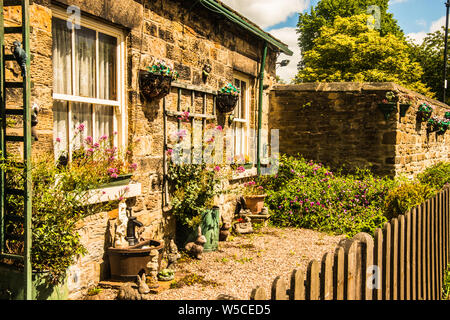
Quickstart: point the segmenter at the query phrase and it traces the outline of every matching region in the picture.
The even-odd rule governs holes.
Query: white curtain
[[[96,96],[96,31],[82,27],[79,29],[75,29],[75,64],[74,69],[75,75],[74,94],[79,96],[95,98]]]
[[[109,100],[116,100],[117,98],[116,77],[117,79],[117,39],[113,37],[100,33],[98,34],[99,46],[99,98]]]
[[[60,20],[62,19],[53,18],[52,24],[53,42],[53,70],[54,80],[53,89],[55,93],[66,94],[72,94],[72,56],[71,31],[67,27],[66,21]]]

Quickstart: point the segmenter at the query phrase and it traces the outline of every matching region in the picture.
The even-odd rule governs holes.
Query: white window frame
[[[244,108],[244,114],[245,118],[236,118],[238,117],[233,118],[233,157],[242,154],[236,151],[236,141],[237,137],[236,132],[237,128],[235,126],[236,123],[242,123],[244,128],[241,140],[241,147],[243,155],[248,155],[251,160],[251,156],[249,153],[249,142],[248,144],[249,139],[248,135],[249,129],[250,102],[250,78],[244,76],[236,73],[234,73],[233,78],[233,85],[235,85],[235,81],[236,79],[242,82],[246,83],[245,95],[244,106],[240,106]]]
[[[126,60],[127,62],[126,51],[125,36],[123,31],[92,19],[81,16],[78,23],[82,26],[96,31],[97,36],[96,47],[98,57],[98,32],[117,38],[117,72],[116,76],[117,92],[117,100],[109,100],[65,94],[55,93],[52,96],[54,100],[60,100],[70,102],[74,102],[87,103],[95,105],[111,106],[113,109],[113,131],[119,132],[115,137],[114,144],[117,146],[126,147],[127,141],[126,133],[127,131],[127,102],[125,90],[126,86],[125,77],[127,71]],[[72,122],[71,105],[69,102],[68,113],[67,133],[68,141],[68,155],[70,160],[73,149],[71,144],[72,136]],[[64,10],[58,7],[52,7],[52,16],[66,21],[70,19],[69,14]],[[75,54],[72,53],[72,90],[76,81],[74,69],[75,63]],[[74,34],[75,28],[72,29],[72,49],[75,45],[74,43],[75,39]],[[96,81],[96,92],[99,93],[99,81]],[[95,111],[92,114],[92,121],[95,125]],[[94,124],[92,135],[96,137],[95,126]],[[97,78],[99,74],[99,65],[97,60]]]

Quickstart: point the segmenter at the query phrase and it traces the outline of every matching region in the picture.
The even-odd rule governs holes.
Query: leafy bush
[[[406,182],[391,190],[387,195],[385,202],[385,216],[389,219],[395,218],[399,215],[403,214],[412,208],[424,202],[435,194],[435,189],[428,185],[417,182]]]
[[[95,206],[85,206],[88,195],[88,189],[98,186],[100,182],[97,177],[93,175],[89,166],[80,166],[75,164],[67,166],[57,166],[52,155],[44,155],[38,158],[33,159],[31,172],[33,196],[32,207],[32,245],[31,252],[32,270],[45,273],[46,281],[50,284],[55,284],[64,280],[67,269],[74,261],[77,256],[86,252],[80,241],[80,237],[76,228],[77,222],[85,216],[108,208],[112,203]],[[17,163],[13,156],[7,156],[7,161],[3,162],[2,166],[6,173],[7,187],[22,190],[24,181],[23,171]],[[24,197],[15,195],[6,195],[6,213],[23,217]],[[12,235],[22,237],[24,233],[23,227],[21,223],[5,221],[5,230]],[[10,239],[6,240],[6,247],[9,253],[23,254],[23,241]],[[24,265],[20,262],[13,263],[19,267]]]
[[[327,167],[302,158],[283,155],[280,159],[280,167],[278,172],[275,176],[264,179],[264,185],[267,191],[266,204],[271,212],[271,218],[274,225],[309,228],[315,230],[338,234],[347,234],[351,236],[359,232],[373,233],[374,229],[381,226],[386,220],[383,214],[383,207],[385,195],[395,184],[394,180],[387,178],[378,178],[374,176],[367,170],[361,170],[352,175],[333,174]]]
[[[438,190],[442,189],[446,183],[450,183],[450,162],[441,162],[428,168],[423,172],[416,177],[423,184],[427,184],[432,187]]]

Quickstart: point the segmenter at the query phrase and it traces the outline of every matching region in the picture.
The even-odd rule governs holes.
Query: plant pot
[[[397,104],[395,103],[381,103],[377,105],[379,106],[378,107],[383,114],[385,118],[385,120],[389,120],[391,114],[397,111]]]
[[[245,196],[245,202],[246,206],[252,213],[253,214],[259,214],[264,206],[264,200],[266,196],[267,195],[253,195],[251,196]]]
[[[111,278],[121,280],[135,280],[137,275],[145,271],[148,262],[150,262],[150,251],[154,250],[158,250],[159,255],[158,258],[159,269],[160,269],[163,255],[164,242],[155,240],[147,240],[136,245],[125,248],[115,248],[111,247],[107,249],[111,272]]]
[[[400,115],[401,117],[405,117],[406,115],[406,113],[411,106],[411,104],[400,104]]]
[[[139,81],[140,91],[147,100],[160,99],[170,93],[172,78],[172,76],[168,76],[155,74],[147,71],[139,70]]]
[[[220,228],[220,212],[218,207],[214,207],[211,209],[205,210],[202,215],[201,230],[206,239],[206,243],[204,244],[203,251],[206,252],[216,251],[218,247],[219,236]],[[195,242],[198,236],[197,228],[193,229],[181,224],[177,220],[176,227],[176,243],[179,248],[184,248],[188,242]]]
[[[109,182],[105,183],[99,186],[98,188],[102,188],[118,186],[128,185],[131,181],[133,174],[122,174],[117,177],[118,178],[114,178]]]
[[[247,163],[243,165],[245,169],[248,169],[246,170],[251,169],[253,168],[253,163]]]
[[[217,109],[222,113],[228,113],[233,111],[236,105],[239,98],[239,95],[235,95],[219,93],[217,96],[217,101],[216,99],[217,105]]]
[[[8,265],[0,264],[0,300],[25,300],[25,289],[23,271]],[[33,271],[32,276],[32,300],[67,300],[69,292],[67,285],[67,278],[62,284],[56,285],[49,285],[44,281],[45,272],[37,272]]]

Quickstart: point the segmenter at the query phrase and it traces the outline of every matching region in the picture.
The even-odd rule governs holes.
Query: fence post
[[[333,296],[334,300],[344,300],[344,292],[345,284],[344,286],[345,257],[345,253],[343,247],[337,247],[334,254],[333,279]]]
[[[294,270],[291,275],[291,279],[289,295],[290,295],[290,300],[305,300],[305,277],[303,271],[299,270]]]
[[[432,248],[431,241],[432,243],[431,222],[431,201],[427,199],[426,204],[426,221],[427,225],[426,232],[426,244],[427,242],[426,250],[426,254],[427,258],[426,263],[427,268],[426,273],[427,288],[426,291],[426,300],[430,300],[432,295],[431,294],[432,289],[431,266],[431,261],[432,257],[431,254]]]
[[[373,295],[376,300],[382,300],[383,298],[383,242],[383,231],[379,228],[377,228],[374,233],[374,265],[378,267],[378,276],[377,274],[378,279],[376,279],[379,288],[374,288]]]
[[[306,293],[306,299],[309,300],[319,300],[320,298],[320,283],[319,274],[320,270],[319,263],[315,260],[313,260],[309,263],[307,271]]]
[[[405,275],[406,277],[405,270],[405,257],[406,253],[405,242],[405,216],[401,214],[398,218],[399,235],[398,242],[398,290],[397,296],[399,300],[405,300]]]
[[[360,274],[358,277],[360,280],[359,288],[357,284],[357,294],[359,293],[361,297],[361,300],[372,300],[372,289],[369,287],[367,282],[369,277],[368,272],[370,271],[370,267],[374,264],[374,241],[372,237],[367,233],[361,232],[354,236],[352,240],[359,241],[359,248],[358,252],[357,261],[360,261],[360,267],[358,267],[358,271]]]
[[[405,274],[404,278],[405,280],[405,284],[404,299],[411,300],[411,271],[412,267],[411,250],[412,243],[411,242],[411,224],[412,210],[407,212],[405,216],[405,261]]]
[[[323,256],[322,260],[321,273],[320,272],[321,286],[320,284],[321,290],[321,296],[323,300],[332,300],[333,298],[333,258],[331,253],[327,253]]]
[[[391,224],[388,222],[384,224],[383,231],[383,239],[384,237],[383,246],[383,300],[390,300],[391,298],[390,286],[391,276],[391,267],[390,263],[391,259]]]
[[[392,230],[391,228],[392,237],[391,240],[392,241],[391,250],[391,300],[398,300],[398,293],[397,295],[398,287],[398,235],[399,237],[398,230],[398,219],[394,217],[391,221]]]
[[[267,300],[267,297],[264,288],[263,288],[259,286],[258,287],[252,290],[250,300]]]
[[[273,282],[272,286],[271,295],[271,300],[288,300],[287,290],[285,281],[280,277],[282,276],[277,276]]]

